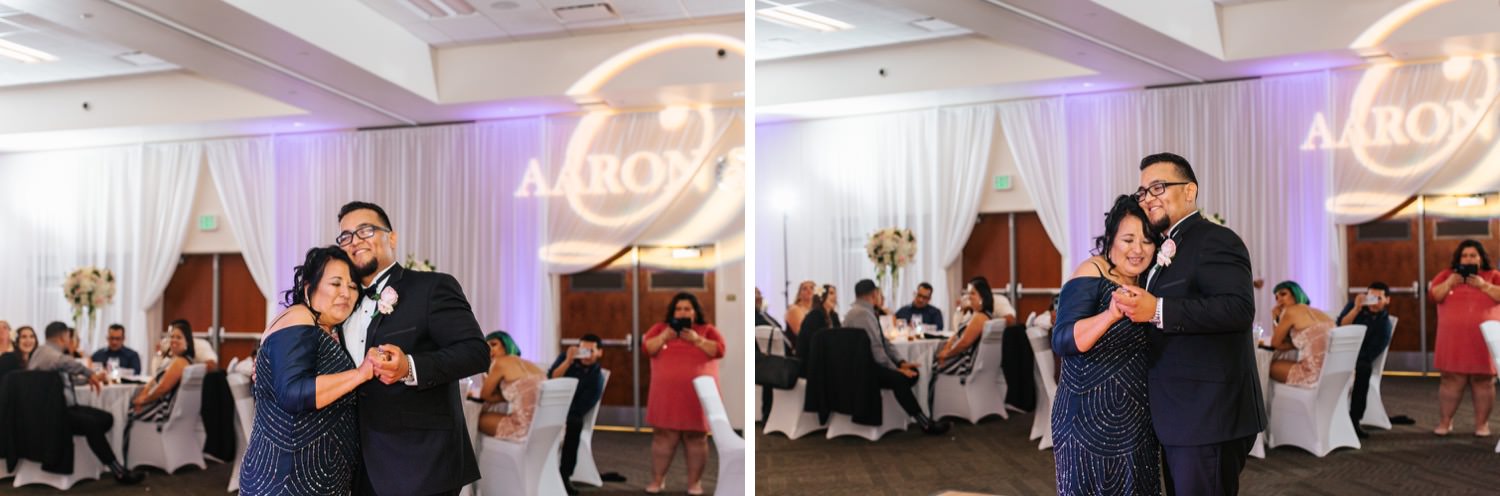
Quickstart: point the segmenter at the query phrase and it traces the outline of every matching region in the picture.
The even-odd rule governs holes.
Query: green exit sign
[[[1008,175],[998,175],[994,177],[994,190],[1001,191],[1010,190],[1012,187],[1012,176]]]
[[[217,218],[213,215],[202,215],[198,217],[198,229],[201,231],[215,231],[218,227]]]

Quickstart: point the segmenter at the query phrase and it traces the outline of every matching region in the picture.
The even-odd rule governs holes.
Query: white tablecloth
[[[88,385],[75,386],[75,392],[78,405],[91,407],[100,409],[112,415],[114,420],[108,439],[116,455],[117,459],[124,460],[124,448],[123,439],[132,399],[143,385],[137,384],[116,384],[104,386],[97,395]]]
[[[1254,348],[1258,376],[1263,397],[1265,410],[1269,420],[1271,394],[1269,372],[1271,362],[1275,352],[1258,347]],[[1250,455],[1260,458],[1264,458],[1264,453],[1267,433],[1263,431],[1258,435]]]
[[[914,341],[896,341],[892,343],[897,355],[903,360],[919,364],[919,375],[914,389],[919,403],[924,411],[930,415],[932,409],[928,403],[928,392],[933,366],[933,358],[938,348],[946,340],[938,339],[922,339]]]

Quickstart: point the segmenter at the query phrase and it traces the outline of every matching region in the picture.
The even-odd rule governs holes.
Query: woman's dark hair
[[[994,300],[992,289],[985,277],[981,276],[975,276],[967,283],[974,287],[976,291],[980,294],[982,304],[981,309],[985,315],[991,317],[993,316]]]
[[[1464,249],[1472,247],[1476,250],[1481,259],[1480,270],[1485,271],[1492,270],[1492,266],[1485,250],[1480,242],[1472,239],[1466,239],[1459,244],[1452,257],[1451,265],[1451,269],[1455,271],[1459,270],[1461,256]]]
[[[689,301],[694,309],[695,316],[694,320],[694,324],[701,325],[705,325],[706,321],[704,317],[704,313],[698,299],[692,294],[685,292],[680,292],[673,297],[667,308],[666,315],[663,322],[670,325],[674,317],[676,307],[679,301],[685,300]]]
[[[337,246],[332,245],[325,247],[314,247],[308,251],[302,264],[295,267],[292,288],[283,292],[283,303],[286,308],[299,304],[307,306],[313,315],[314,324],[320,319],[320,313],[312,307],[308,298],[311,291],[322,279],[328,263],[335,260],[343,263],[349,268],[352,280],[354,277],[355,265],[346,253]],[[358,290],[361,294],[364,288],[360,281],[353,279]]]
[[[485,341],[496,340],[500,342],[502,347],[509,356],[521,357],[521,351],[509,334],[502,330],[490,333],[485,336]]]
[[[1310,299],[1298,283],[1288,280],[1280,283],[1273,287],[1273,294],[1283,290],[1287,290],[1292,295],[1294,302],[1299,304],[1310,305]]]
[[[187,326],[187,321],[180,319],[169,324],[169,331],[174,330],[183,333],[185,341],[185,351],[182,356],[190,362],[194,361],[196,357],[195,342],[190,327]]]
[[[27,368],[30,357],[41,344],[33,327],[28,325],[24,325],[17,328],[14,340],[15,350],[20,357],[21,361],[21,370]],[[21,336],[25,331],[29,331],[34,340],[33,350],[27,354],[20,351],[19,344]]]
[[[1119,226],[1127,216],[1135,217],[1140,221],[1145,236],[1155,245],[1159,245],[1162,240],[1161,234],[1155,230],[1145,212],[1132,195],[1120,195],[1106,214],[1104,234],[1094,238],[1094,248],[1091,252],[1092,255],[1103,257],[1112,271],[1116,266],[1108,255],[1110,249],[1118,234]],[[1148,264],[1148,268],[1155,263],[1154,258]]]

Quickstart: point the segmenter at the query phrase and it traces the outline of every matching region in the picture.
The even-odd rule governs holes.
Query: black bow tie
[[[381,285],[392,273],[392,271],[388,270],[387,271],[374,281],[373,281],[371,285],[365,288],[362,294],[366,298],[378,301],[380,296],[377,290]]]

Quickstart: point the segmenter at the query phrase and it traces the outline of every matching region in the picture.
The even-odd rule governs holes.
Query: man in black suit
[[[459,283],[446,273],[407,271],[394,262],[397,236],[383,208],[369,202],[350,202],[339,211],[339,233],[335,241],[351,258],[367,292],[343,327],[343,341],[351,356],[361,359],[371,347],[383,352],[377,371],[380,381],[368,381],[357,389],[364,468],[360,493],[376,495],[414,495],[457,494],[460,488],[479,479],[480,475],[463,414],[457,380],[485,371],[489,364],[487,345]]]
[[[1258,432],[1265,428],[1266,416],[1255,365],[1251,333],[1254,312],[1250,261],[1244,244],[1232,230],[1204,219],[1197,207],[1198,185],[1188,160],[1169,152],[1146,156],[1141,162],[1141,186],[1135,195],[1156,229],[1169,235],[1158,251],[1158,263],[1149,275],[1146,287],[1124,286],[1115,295],[1115,302],[1133,321],[1154,323],[1152,334],[1152,366],[1148,374],[1150,407],[1155,430],[1163,445],[1168,494],[1238,494],[1238,477]]]

